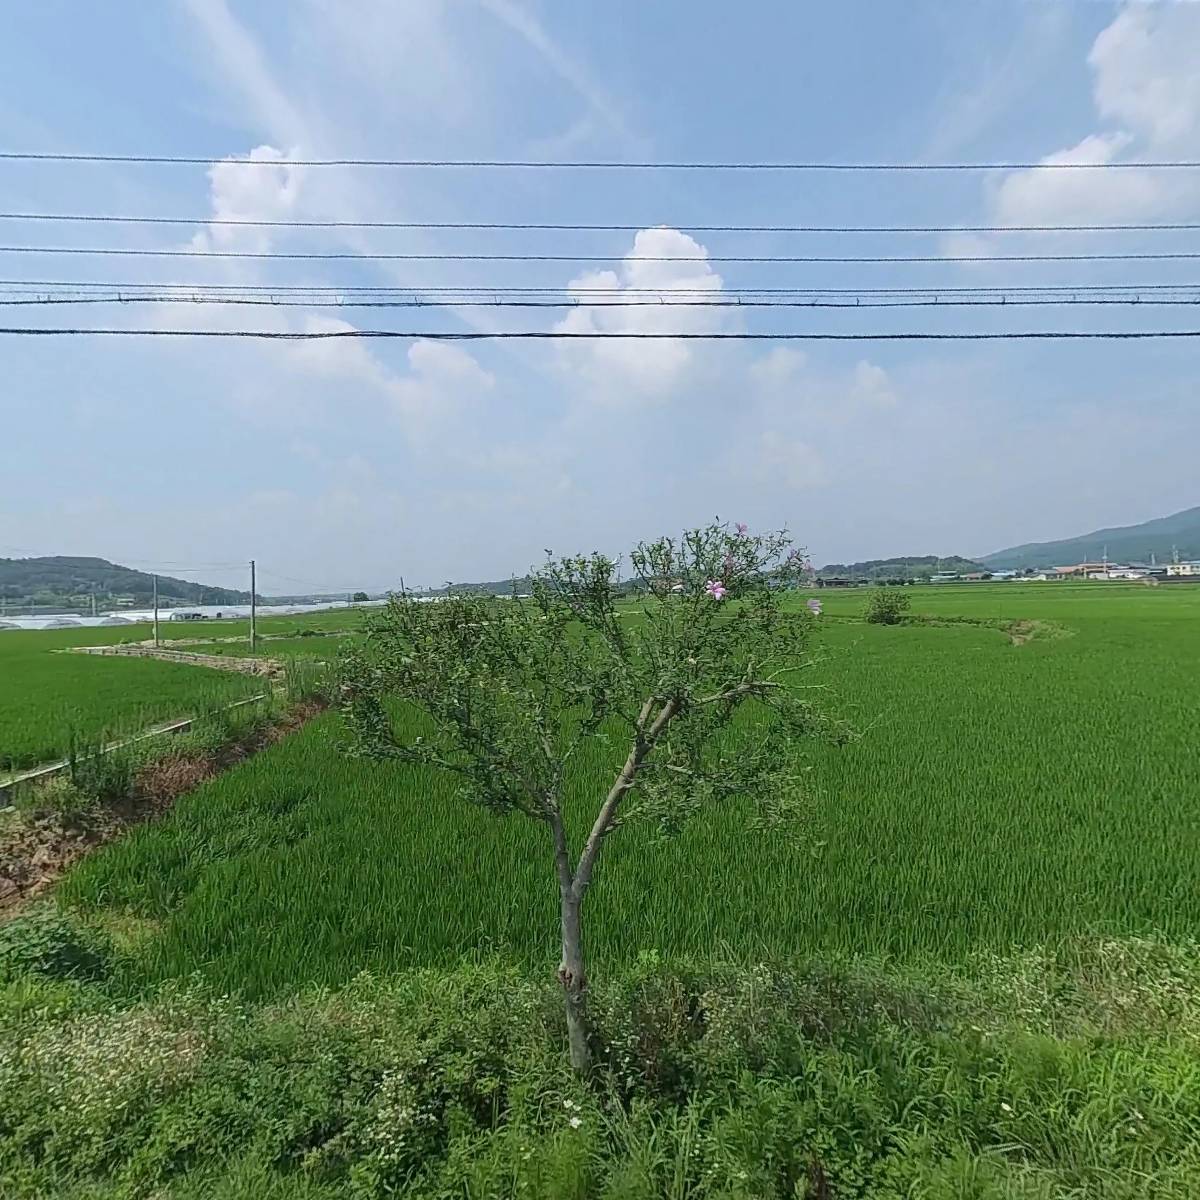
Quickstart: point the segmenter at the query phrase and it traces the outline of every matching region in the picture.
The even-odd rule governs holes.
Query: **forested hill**
[[[94,593],[100,605],[120,597],[132,599],[138,605],[150,603],[153,593],[153,576],[100,558],[88,557],[51,556],[19,559],[0,558],[0,595],[7,603],[60,604],[87,604]],[[158,589],[161,602],[178,601],[195,604],[232,604],[249,602],[250,593],[205,585],[160,575]]]
[[[1101,529],[1075,538],[1014,546],[985,556],[983,561],[991,568],[1045,567],[1100,560],[1106,554],[1112,562],[1149,562],[1152,556],[1160,563],[1169,563],[1175,552],[1183,559],[1200,559],[1200,506],[1134,525]]]
[[[845,563],[831,563],[820,568],[817,574],[822,577],[879,578],[927,578],[935,574],[981,571],[984,567],[978,562],[958,556],[940,557],[931,555],[900,557]]]

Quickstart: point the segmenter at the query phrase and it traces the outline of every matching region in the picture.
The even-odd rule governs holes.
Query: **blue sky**
[[[334,170],[287,166],[300,157],[940,160],[1200,158],[1200,5],[1050,2],[569,4],[516,0],[197,1],[114,7],[45,0],[7,10],[0,50],[0,141],[6,149],[212,156],[213,167],[0,164],[3,210],[194,216],[194,227],[74,226],[3,222],[3,244],[304,251],[583,253],[598,263],[277,263],[2,255],[3,278],[398,285],[605,285],[702,288],[1193,281],[1190,263],[736,264],[707,261],[723,254],[936,254],[1194,249],[1195,234],[882,236],[687,233],[697,223],[998,224],[1196,220],[1200,181],[1185,173],[1039,172],[911,176]],[[808,343],[261,343],[0,339],[4,485],[0,493],[0,554],[94,554],[221,582],[239,577],[221,565],[256,557],[268,593],[505,576],[553,550],[624,549],[635,539],[719,516],[792,529],[819,562],[904,553],[973,553],[1147,518],[1195,504],[1195,349],[1187,343]],[[166,304],[147,310],[97,308],[37,318],[105,324],[323,329],[343,324],[414,329],[967,329],[1191,326],[1188,310],[814,313],[469,311],[194,310]],[[614,222],[643,226],[641,234],[248,230],[206,225],[217,215],[258,218]],[[689,263],[625,263],[638,254],[685,254]],[[221,158],[252,153],[280,165],[244,168]]]

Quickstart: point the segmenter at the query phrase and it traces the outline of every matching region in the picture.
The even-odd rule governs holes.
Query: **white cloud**
[[[775,347],[750,365],[750,377],[762,389],[772,389],[793,381],[809,362],[807,356],[803,351],[787,346],[780,345]]]
[[[1097,37],[1087,60],[1095,73],[1094,99],[1099,114],[1133,130],[1151,146],[1158,149],[1194,145],[1200,128],[1200,71],[1196,70],[1200,51],[1200,6],[1184,3],[1153,5],[1137,2],[1126,7]]]
[[[395,408],[410,431],[416,433],[427,432],[431,427],[462,418],[466,411],[494,389],[495,379],[469,353],[456,346],[440,342],[416,341],[408,351],[409,375],[390,380],[389,389]]]
[[[851,394],[854,399],[870,408],[891,408],[897,404],[897,398],[890,376],[884,368],[864,360],[857,363],[852,372]]]
[[[211,214],[214,221],[280,221],[294,217],[299,205],[305,169],[288,162],[288,156],[273,146],[261,145],[254,148],[247,157],[253,162],[273,165],[253,166],[227,158],[213,164],[209,170]],[[270,248],[272,233],[270,229],[209,223],[192,241],[197,249],[225,249],[234,248],[264,252]]]
[[[590,298],[641,303],[631,306],[575,308],[555,326],[557,331],[572,333],[695,333],[715,331],[722,326],[722,309],[680,302],[717,298],[723,286],[721,277],[710,266],[707,249],[685,233],[668,227],[640,230],[619,271],[594,271],[572,280],[567,289],[574,298],[587,299],[596,288],[612,294]],[[630,340],[566,342],[563,347],[562,362],[598,398],[613,402],[650,397],[665,398],[682,383],[695,359],[694,347],[686,340]],[[666,258],[684,261],[645,261]]]
[[[792,489],[802,489],[824,486],[829,480],[828,470],[822,457],[812,445],[799,438],[788,436],[776,430],[766,430],[759,436],[757,459],[752,461],[757,473],[767,476]]]
[[[1111,124],[1086,135],[1078,143],[1043,156],[1041,163],[1106,163],[1127,160],[1196,156],[1200,146],[1200,5],[1129,3],[1096,38],[1087,60],[1093,74],[1093,101],[1098,119]],[[1008,174],[994,189],[990,205],[996,222],[1007,225],[1116,222],[1158,218],[1194,204],[1200,192],[1190,173],[1129,169],[1104,171],[1032,169]]]
[[[1006,225],[1103,223],[1154,215],[1166,206],[1170,193],[1152,172],[1121,168],[1111,173],[1054,169],[1054,164],[1085,163],[1107,163],[1118,161],[1122,153],[1134,145],[1134,136],[1124,131],[1090,134],[1076,145],[1044,156],[1040,161],[1050,169],[1035,169],[1009,174],[997,190],[992,208],[997,224]]]
[[[284,345],[292,369],[308,376],[318,376],[357,387],[387,402],[409,436],[421,441],[437,431],[460,423],[469,408],[493,390],[496,380],[467,351],[448,343],[418,340],[410,345],[407,354],[408,373],[393,372],[360,340],[350,337],[298,342]],[[321,314],[307,314],[302,323],[303,331],[324,333],[351,332],[357,327],[344,320]]]

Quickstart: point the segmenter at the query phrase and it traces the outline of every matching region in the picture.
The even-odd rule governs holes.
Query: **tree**
[[[367,642],[343,661],[342,706],[355,752],[432,766],[455,775],[463,798],[499,813],[520,812],[546,825],[560,901],[561,960],[557,976],[564,993],[571,1062],[581,1072],[590,1065],[581,910],[606,839],[637,820],[668,833],[719,802],[741,795],[752,801],[758,824],[776,824],[795,814],[802,802],[796,741],[812,735],[845,736],[809,699],[813,689],[798,685],[796,674],[810,663],[806,647],[815,622],[807,611],[785,612],[783,583],[800,572],[802,559],[785,533],[749,537],[744,527],[711,526],[636,546],[630,559],[641,600],[621,605],[618,563],[600,554],[551,560],[527,582],[528,596],[499,602],[467,592],[429,603],[398,594],[368,622]],[[611,782],[597,794],[589,832],[576,854],[562,802],[572,766],[590,741],[613,763]],[[738,716],[736,737],[724,736]],[[398,718],[396,700],[410,706]]]
[[[369,601],[370,597],[365,591],[358,591],[352,594],[352,603],[361,603]]]
[[[910,608],[911,598],[907,593],[887,587],[876,586],[870,593],[864,612],[864,619],[869,623],[892,625],[898,624],[902,616]]]

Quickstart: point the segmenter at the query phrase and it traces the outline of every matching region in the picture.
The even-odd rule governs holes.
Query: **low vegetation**
[[[1192,816],[1200,769],[1189,749],[1199,593],[1132,586],[1007,585],[903,589],[915,610],[887,629],[862,621],[863,593],[824,588],[812,684],[864,734],[849,747],[805,744],[802,816],[790,837],[762,838],[750,803],[733,799],[667,840],[627,827],[611,833],[588,901],[587,950],[602,967],[589,990],[594,1074],[586,1086],[569,1071],[561,991],[549,976],[560,917],[544,828],[461,804],[450,779],[427,764],[348,760],[340,715],[331,713],[185,793],[159,819],[138,825],[73,866],[46,910],[31,909],[0,932],[0,1195],[32,1198],[492,1196],[738,1198],[1184,1199],[1200,1193],[1200,956],[1194,870],[1200,842]],[[565,829],[579,845],[627,748],[599,739],[573,758],[562,788]],[[357,639],[302,637],[289,626],[297,663],[325,660]],[[390,708],[401,740],[423,732],[403,703]],[[753,721],[731,727],[732,744],[755,733]],[[805,620],[805,595],[786,601]]]
[[[262,691],[261,680],[145,658],[101,657],[66,652],[78,647],[142,641],[152,636],[150,625],[84,627],[66,630],[0,630],[0,780],[8,773],[65,757],[72,739],[113,740],[139,733],[154,723],[193,715]],[[342,632],[359,627],[362,614],[345,610],[294,617],[271,618],[260,622],[260,628],[270,639],[260,644],[255,653],[287,658],[286,648],[277,650],[287,637],[323,643],[328,658],[335,658],[338,639],[310,636],[317,632]],[[165,645],[211,653],[215,647],[189,645],[198,638],[239,639],[214,643],[220,650],[248,652],[248,622],[244,621],[161,622],[160,635]]]
[[[9,790],[13,805],[0,812],[0,910],[20,904],[52,883],[73,861],[144,820],[165,810],[180,796],[298,728],[325,706],[329,692],[325,674],[301,667],[288,672],[284,688],[253,703],[232,707],[220,706],[198,716],[186,732],[145,738],[115,749],[106,749],[100,741],[71,743],[67,769],[47,777],[20,783]]]
[[[883,625],[894,625],[900,622],[911,606],[911,596],[905,592],[894,588],[877,587],[870,592],[864,611],[864,618],[867,623]]]
[[[249,1003],[189,981],[132,1001],[113,992],[121,941],[36,913],[0,936],[0,1194],[73,1200],[163,1196],[212,1200],[327,1200],[384,1196],[657,1200],[661,1198],[970,1197],[991,1200],[1192,1199],[1200,1187],[1200,951],[1151,940],[1090,940],[1056,952],[972,956],[957,972],[904,970],[860,959],[744,966],[711,961],[665,966],[649,955],[592,990],[598,1066],[585,1086],[562,1057],[563,1015],[556,987],[494,961],[356,980],[337,991],[307,989],[274,1003]]]

